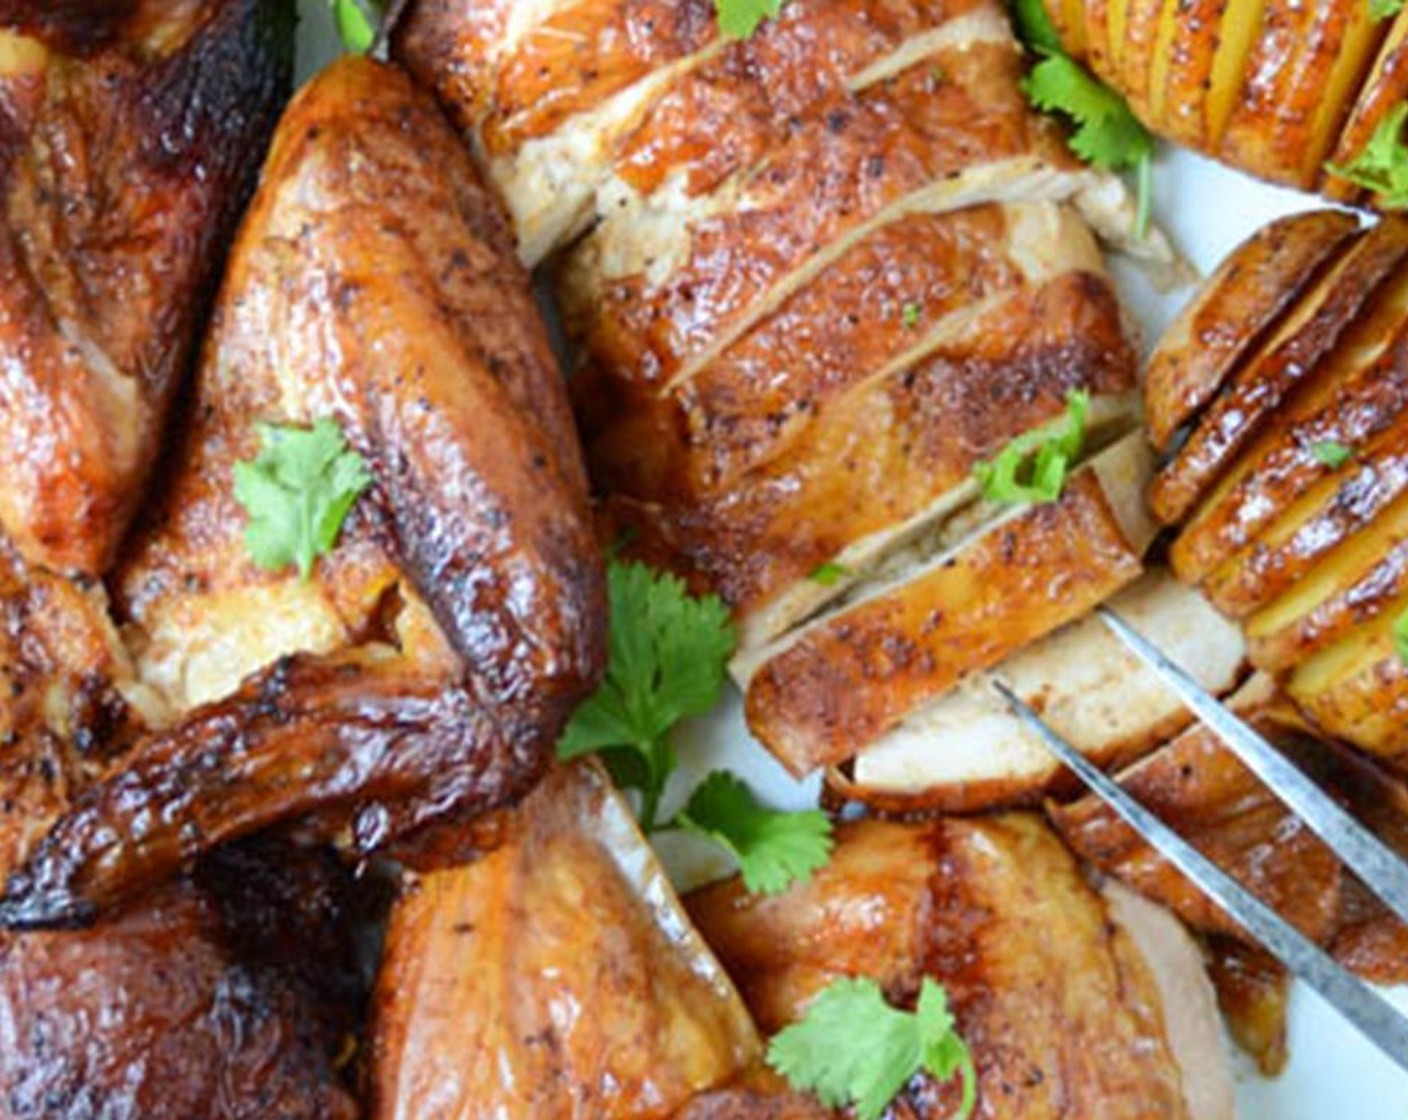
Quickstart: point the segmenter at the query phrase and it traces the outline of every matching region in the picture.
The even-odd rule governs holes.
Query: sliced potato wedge
[[[1334,347],[1381,284],[1408,253],[1408,219],[1386,218],[1362,237],[1342,255],[1278,327],[1252,360],[1237,370],[1225,392],[1208,407],[1188,441],[1151,487],[1150,502],[1157,516],[1167,524],[1180,523],[1292,392]]]
[[[1073,476],[1057,503],[1016,509],[954,547],[888,579],[860,587],[832,611],[761,652],[747,678],[745,709],[751,730],[797,775],[849,758],[969,674],[992,666],[1010,653],[1075,618],[1137,578],[1153,529],[1133,488],[1149,469],[1150,453],[1140,434],[1118,442]]]
[[[1371,13],[1368,4],[1346,0],[1309,4],[1294,0],[1267,0],[1261,34],[1248,61],[1244,80],[1216,153],[1230,163],[1276,181],[1305,186],[1313,182],[1333,138],[1331,130],[1348,113],[1348,105],[1386,29]]]
[[[1151,438],[1157,450],[1166,451],[1175,432],[1190,422],[1221,388],[1235,366],[1296,299],[1359,226],[1353,215],[1326,210],[1285,217],[1264,227],[1237,248],[1218,268],[1167,330],[1151,357],[1146,372],[1146,401]]]
[[[1408,97],[1408,8],[1396,16],[1340,135],[1332,157],[1334,164],[1347,167],[1362,152],[1387,114]],[[1353,201],[1360,193],[1358,186],[1343,178],[1326,173],[1321,188],[1332,197],[1345,201]]]
[[[1408,491],[1408,425],[1400,424],[1356,454],[1354,461],[1308,490],[1253,542],[1226,560],[1202,581],[1202,590],[1219,609],[1233,618],[1244,618],[1287,592],[1340,543],[1370,524],[1384,509]]]
[[[1270,672],[1281,673],[1308,659],[1314,653],[1347,637],[1361,622],[1374,617],[1408,594],[1408,499],[1401,499],[1364,530],[1348,538],[1284,596],[1246,621],[1246,633],[1254,663]]]
[[[1202,131],[1190,141],[1202,150],[1217,151],[1220,147],[1227,124],[1237,106],[1247,82],[1258,80],[1252,70],[1253,58],[1259,50],[1268,55],[1262,45],[1272,15],[1283,6],[1291,7],[1296,0],[1224,0],[1222,15],[1210,43],[1200,43],[1212,55],[1207,70],[1189,59],[1179,58],[1171,62],[1171,79],[1175,85],[1167,106],[1175,116],[1181,108],[1177,93],[1194,96],[1203,108]],[[1283,52],[1287,44],[1278,37],[1277,42]],[[1180,64],[1190,72],[1179,75]]]
[[[845,769],[833,768],[827,782],[837,795],[895,813],[937,809],[946,812],[973,812],[1002,805],[1033,804],[1056,787],[1063,772],[1040,741],[992,689],[994,676],[1006,682],[1076,747],[1103,766],[1120,766],[1140,756],[1185,728],[1192,718],[1173,693],[1096,618],[1086,616],[1009,657],[994,671],[975,674],[947,695],[911,715]],[[1108,606],[1195,675],[1203,687],[1219,696],[1231,691],[1241,675],[1245,652],[1240,630],[1217,613],[1198,592],[1176,581],[1165,569],[1155,569],[1108,601]]]
[[[1408,597],[1386,606],[1379,614],[1340,643],[1322,651],[1300,665],[1287,682],[1287,692],[1315,724],[1326,733],[1392,761],[1401,770],[1408,762],[1408,666],[1398,651],[1394,631],[1395,624],[1408,610]]]
[[[1339,465],[1325,459],[1325,447],[1354,451],[1408,420],[1408,272],[1406,268],[1385,285],[1345,333],[1336,348],[1318,363],[1292,398],[1265,418],[1262,430],[1216,483],[1179,536],[1171,552],[1171,564],[1180,577],[1197,583],[1225,558],[1254,539],[1308,489],[1336,471]]]

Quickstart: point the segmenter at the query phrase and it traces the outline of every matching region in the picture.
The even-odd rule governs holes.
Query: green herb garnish
[[[1310,450],[1313,457],[1321,464],[1334,469],[1341,467],[1353,457],[1353,452],[1343,444],[1332,440],[1324,440],[1313,444]]]
[[[964,1120],[972,1114],[976,1100],[977,1078],[970,1050],[958,1033],[943,987],[925,977],[913,1014],[888,1005],[876,981],[866,978],[845,978],[833,982],[814,999],[802,1020],[773,1037],[767,1053],[767,1063],[799,1090],[813,1092],[828,1107],[854,1106],[856,1120],[876,1120],[915,1074],[923,1069],[942,1082],[959,1075],[963,1082],[963,1097],[957,1116]]]
[[[326,419],[317,421],[311,429],[271,424],[258,426],[262,450],[253,461],[237,463],[234,468],[234,496],[249,516],[244,539],[253,562],[261,569],[278,571],[293,564],[305,580],[310,576],[316,558],[333,550],[349,511],[373,480],[362,458],[350,448],[339,425]]]
[[[734,39],[747,39],[753,35],[763,21],[778,16],[785,0],[714,0],[720,32],[725,36]]]
[[[1085,427],[1091,396],[1083,389],[1069,393],[1064,417],[1017,437],[994,458],[974,465],[974,475],[986,499],[999,504],[1046,503],[1056,501],[1064,490],[1065,482],[1084,445]]]
[[[1326,163],[1326,170],[1331,174],[1378,195],[1380,204],[1384,209],[1400,209],[1408,207],[1408,149],[1403,140],[1404,123],[1408,118],[1408,101],[1398,105],[1385,116],[1362,151],[1346,165]]]

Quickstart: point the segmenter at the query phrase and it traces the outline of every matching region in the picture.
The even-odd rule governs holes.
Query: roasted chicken
[[[1371,201],[1343,171],[1362,155],[1408,92],[1408,13],[1381,15],[1361,0],[1094,0],[1044,0],[1067,49],[1125,97],[1135,112],[1153,130],[1261,177],[1307,189],[1317,189],[1346,201]]]
[[[223,853],[204,866],[197,881],[177,880],[83,932],[0,934],[0,1113],[7,1117],[103,1117],[112,1120],[355,1120],[360,1110],[334,1064],[350,1055],[360,1000],[355,955],[344,923],[352,905],[348,881],[337,864],[286,845],[262,844],[259,850]]]
[[[1231,1117],[1232,1087],[1210,987],[1193,943],[1169,915],[1120,887],[1093,890],[1063,846],[1037,817],[1017,815],[974,821],[947,820],[915,825],[871,821],[843,826],[832,862],[809,883],[774,899],[746,895],[736,879],[706,888],[687,898],[690,913],[731,974],[762,1029],[773,1032],[798,1018],[818,992],[838,976],[869,976],[896,1002],[912,1001],[924,976],[943,983],[979,1072],[977,1116],[1021,1120],[1039,1117]],[[896,1117],[948,1117],[958,1101],[958,1087],[915,1077],[891,1109]]]
[[[747,688],[749,726],[797,774],[851,757],[971,674],[1067,622],[1138,576],[1147,534],[1133,513],[1141,452],[1126,446],[1117,470],[1091,466],[1057,507],[1012,518],[979,502],[972,468],[1022,434],[1058,420],[1074,390],[1093,395],[1086,450],[1094,455],[1132,429],[1135,354],[1093,236],[1071,202],[1096,215],[1110,181],[1073,161],[1054,125],[1031,111],[1019,87],[1024,59],[996,0],[794,1],[745,41],[718,40],[702,7],[622,0],[531,7],[428,0],[410,5],[394,39],[394,53],[435,86],[513,211],[524,258],[549,261],[578,363],[572,390],[607,533],[629,536],[626,548],[724,596],[741,631],[735,675]],[[1043,583],[1021,564],[1004,573],[1003,554],[1056,554],[1059,573]],[[981,616],[982,641],[953,639]]]
[[[1408,290],[1408,223],[1389,217],[1368,231],[1353,231],[1341,215],[1309,214],[1281,221],[1238,248],[1159,347],[1151,361],[1148,387],[1151,424],[1162,446],[1174,449],[1150,490],[1152,508],[1178,532],[1169,556],[1173,570],[1243,628],[1253,664],[1273,675],[1320,731],[1391,759],[1408,752],[1408,673],[1394,631],[1408,610]]]
[[[624,801],[594,762],[557,767],[513,815],[500,846],[476,862],[426,875],[407,884],[392,913],[374,1004],[370,1064],[370,1120],[470,1120],[476,1118],[670,1118],[697,1094],[730,1082],[761,1058],[756,1031],[731,984],[691,926]]]
[[[138,0],[134,2],[5,0],[0,3],[0,420],[0,530],[28,564],[91,579],[110,567],[155,461],[168,408],[190,361],[225,251],[291,80],[293,11],[283,0]]]
[[[403,73],[362,60],[341,61],[304,88],[281,121],[260,190],[235,245],[179,448],[113,579],[118,612],[139,679],[172,713],[78,796],[10,881],[0,915],[11,926],[80,921],[174,871],[217,843],[294,820],[365,853],[430,822],[513,802],[541,775],[564,720],[595,683],[603,654],[603,582],[564,391],[507,228],[450,127]],[[233,466],[256,455],[261,423],[306,424],[334,420],[368,467],[373,483],[309,578],[257,569],[245,543],[246,516],[233,497]]]

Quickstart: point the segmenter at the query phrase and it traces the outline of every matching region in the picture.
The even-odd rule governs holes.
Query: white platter
[[[1292,996],[1289,1069],[1278,1080],[1264,1080],[1239,1055],[1236,1060],[1239,1114],[1245,1120],[1403,1120],[1408,1116],[1408,1078],[1349,1028],[1312,993],[1297,985]],[[1271,187],[1184,151],[1164,146],[1155,177],[1157,219],[1195,266],[1205,273],[1246,236],[1276,216],[1321,205],[1320,200],[1295,192]],[[802,785],[793,782],[746,733],[737,696],[732,693],[713,716],[682,729],[677,739],[683,764],[678,785],[686,789],[695,777],[723,764],[737,771],[777,805],[798,808],[816,803],[816,781]],[[1124,297],[1144,327],[1147,341],[1154,340],[1188,295],[1186,290],[1160,296],[1136,270],[1117,260],[1113,263]],[[327,0],[299,0],[303,16],[299,42],[300,81],[340,51],[328,14]],[[684,887],[716,871],[712,854],[671,842],[663,844],[665,858]],[[1408,988],[1390,994],[1396,1004],[1408,1012]]]

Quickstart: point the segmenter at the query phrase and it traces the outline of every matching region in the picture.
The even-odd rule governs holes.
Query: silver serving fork
[[[1136,831],[1295,974],[1313,988],[1402,1069],[1408,1071],[1408,1021],[1374,989],[1347,970],[1168,827],[1050,727],[1041,717],[1002,681],[994,685],[1014,711],[1068,768]],[[1255,731],[1228,710],[1201,685],[1111,610],[1098,608],[1101,619],[1132,652],[1152,668],[1219,739],[1343,861],[1400,918],[1408,922],[1408,865]]]

